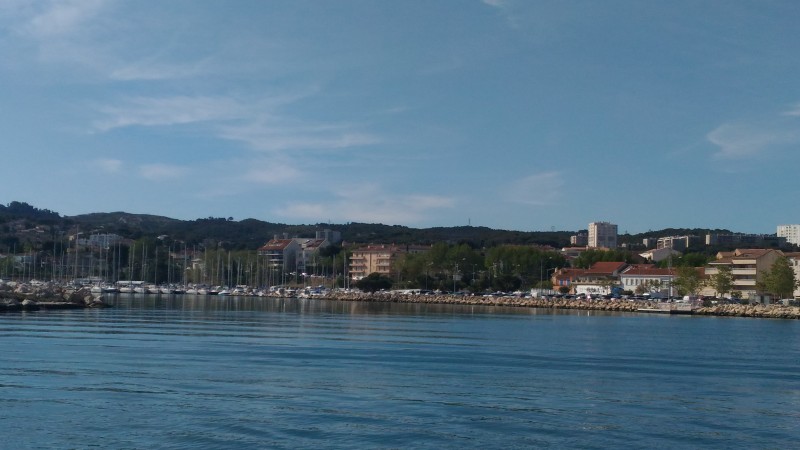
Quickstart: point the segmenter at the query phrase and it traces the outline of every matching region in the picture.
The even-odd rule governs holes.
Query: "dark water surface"
[[[656,316],[460,306],[348,303],[292,299],[119,296],[113,309],[0,314],[0,425],[3,448],[557,448],[796,448],[800,435],[800,322],[785,320]]]

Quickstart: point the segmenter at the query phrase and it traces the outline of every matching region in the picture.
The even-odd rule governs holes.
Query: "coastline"
[[[346,302],[409,303],[424,304],[442,304],[576,310],[617,312],[677,314],[707,316],[788,319],[800,320],[800,307],[794,306],[754,304],[728,304],[693,308],[672,303],[661,303],[654,301],[634,301],[613,299],[607,300],[589,300],[546,298],[463,296],[455,295],[425,295],[384,292],[376,293],[330,292],[324,295],[310,297],[319,300]],[[101,308],[110,306],[103,295],[93,294],[88,288],[41,287],[0,290],[0,312],[70,309]]]
[[[623,312],[644,312],[640,310],[650,310],[668,313],[671,311],[663,309],[665,304],[652,301],[552,299],[511,297],[453,296],[455,295],[422,295],[387,293],[370,294],[366,293],[331,293],[331,294],[316,298],[333,301],[389,302],[404,303],[472,305],[577,310]],[[730,304],[693,308],[687,312],[679,312],[692,315],[787,319],[800,319],[800,307],[756,304],[749,305],[741,304]]]

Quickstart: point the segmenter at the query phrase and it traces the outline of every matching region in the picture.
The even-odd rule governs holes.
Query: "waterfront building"
[[[607,248],[612,249],[617,247],[617,239],[618,225],[607,222],[593,222],[589,224],[588,235],[588,247],[593,248]]]
[[[787,258],[791,268],[793,269],[794,275],[796,281],[800,280],[800,252],[794,252],[790,253],[784,253],[784,256]],[[793,298],[800,298],[800,284],[797,284],[793,293]]]
[[[569,293],[572,293],[572,283],[576,280],[583,276],[587,269],[573,268],[560,268],[555,270],[551,278],[552,285],[554,290],[559,291],[563,287],[567,288]]]
[[[572,281],[572,291],[577,294],[598,295],[606,295],[611,293],[611,288],[619,284],[619,278],[621,273],[629,265],[624,262],[597,262]]]
[[[675,268],[659,268],[651,264],[646,264],[642,265],[632,265],[625,268],[620,275],[620,283],[625,291],[631,291],[637,294],[646,294],[650,295],[654,298],[662,298],[677,294],[671,289],[675,275]]]
[[[300,250],[300,244],[296,239],[288,238],[285,234],[283,239],[276,235],[274,238],[258,249],[258,255],[266,259],[266,267],[272,271],[278,271],[283,274],[296,269],[297,256]]]
[[[391,276],[396,261],[400,254],[404,252],[402,248],[395,245],[369,245],[352,251],[349,267],[350,277],[355,280],[363,278],[372,273],[378,273],[384,275]]]
[[[719,273],[719,267],[724,266],[730,267],[733,280],[731,291],[740,293],[743,298],[757,297],[758,293],[757,283],[763,280],[764,276],[771,268],[776,259],[784,254],[778,250],[770,249],[737,249],[732,252],[718,252],[715,261],[710,262],[705,268],[705,276],[709,278]],[[701,294],[712,296],[717,294],[712,287],[706,285]]]
[[[785,238],[788,243],[796,245],[800,245],[800,224],[794,224],[790,225],[777,225],[777,237],[781,238]]]

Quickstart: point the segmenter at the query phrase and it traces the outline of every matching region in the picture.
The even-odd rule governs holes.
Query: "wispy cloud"
[[[507,2],[506,0],[480,0],[485,4],[494,7],[501,8],[506,6]]]
[[[246,108],[236,101],[226,97],[197,97],[176,96],[160,98],[148,98],[142,97],[130,98],[117,105],[99,107],[100,112],[106,117],[94,122],[94,128],[99,131],[107,131],[117,128],[133,126],[160,126],[175,125],[216,120],[227,120],[241,118],[246,114]]]
[[[265,185],[284,185],[299,182],[310,175],[300,170],[289,162],[277,160],[260,160],[252,162],[249,167],[245,172],[242,179],[248,182]]]
[[[714,159],[727,160],[737,160],[755,158],[775,149],[786,145],[800,143],[800,131],[796,128],[776,127],[762,127],[746,124],[723,124],[707,134],[706,139],[720,149],[713,154]]]
[[[788,111],[785,112],[784,115],[789,116],[800,116],[800,103],[796,104],[794,107]]]
[[[409,224],[418,223],[424,220],[429,212],[444,209],[449,209],[455,207],[456,203],[455,199],[443,196],[416,194],[406,195],[397,195],[384,192],[379,186],[373,184],[365,186],[355,186],[335,192],[335,198],[325,202],[298,202],[290,204],[276,210],[276,214],[293,220],[320,221],[353,221],[373,223],[400,224]]]
[[[146,179],[155,181],[179,179],[183,177],[189,173],[189,168],[181,166],[158,163],[148,164],[139,166],[139,174]]]
[[[82,30],[91,19],[98,15],[109,2],[104,0],[63,0],[44,3],[46,7],[31,18],[23,28],[29,35],[40,39],[56,37]]]
[[[277,152],[296,149],[340,149],[381,143],[380,137],[360,130],[360,125],[341,123],[314,123],[287,118],[281,114],[280,107],[293,102],[302,97],[294,94],[285,95],[245,102],[230,97],[196,96],[178,96],[157,98],[141,97],[125,99],[118,104],[102,106],[97,109],[104,117],[95,121],[92,126],[96,131],[105,132],[120,128],[135,126],[147,127],[181,125],[206,122],[208,134],[221,138],[240,142],[255,150]]]
[[[243,142],[253,149],[273,152],[296,149],[334,149],[355,147],[379,143],[381,140],[376,136],[356,130],[354,125],[340,124],[319,124],[299,123],[277,117],[262,117],[261,119],[240,125],[221,125],[219,136],[226,139]]]
[[[99,159],[92,162],[92,165],[97,168],[103,172],[110,173],[118,173],[122,169],[123,165],[123,161],[116,159]]]
[[[512,182],[504,188],[503,193],[505,199],[511,202],[537,206],[551,205],[556,203],[565,184],[562,173],[557,171],[550,171],[531,175]]]

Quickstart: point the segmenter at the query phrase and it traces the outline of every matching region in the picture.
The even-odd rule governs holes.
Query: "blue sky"
[[[387,1],[266,1],[0,0],[0,181],[0,203],[23,201],[67,215],[119,211],[192,219],[211,216],[258,219],[291,224],[369,222],[421,227],[471,225],[527,231],[583,229],[592,221],[612,221],[631,233],[673,227],[717,227],[746,232],[774,233],[776,224],[799,223],[797,170],[800,157],[800,5],[797,1],[537,1],[533,0]]]

